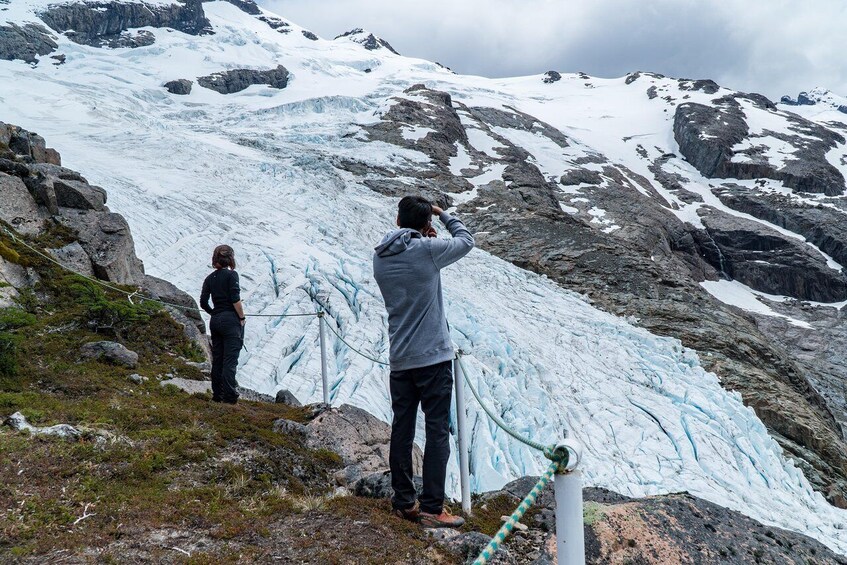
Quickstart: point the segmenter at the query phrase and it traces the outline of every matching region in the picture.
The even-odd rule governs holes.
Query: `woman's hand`
[[[434,205],[432,207],[432,211],[433,215],[438,216],[443,212],[443,209],[438,206]]]

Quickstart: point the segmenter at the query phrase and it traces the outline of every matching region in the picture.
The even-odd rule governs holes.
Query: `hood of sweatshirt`
[[[408,228],[403,228],[394,231],[387,234],[375,249],[377,256],[382,257],[387,257],[400,254],[408,248],[413,239],[419,239],[423,237],[419,231]]]

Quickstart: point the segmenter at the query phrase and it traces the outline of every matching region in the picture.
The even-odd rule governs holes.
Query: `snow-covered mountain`
[[[311,311],[320,304],[344,338],[376,356],[387,354],[385,313],[370,271],[372,246],[392,225],[397,196],[421,190],[456,210],[475,231],[481,248],[445,273],[446,298],[457,345],[473,353],[468,360],[475,384],[509,424],[542,441],[553,441],[566,432],[586,446],[583,467],[587,482],[634,496],[684,490],[766,522],[812,535],[838,551],[847,552],[847,513],[824,500],[845,505],[847,461],[842,425],[847,422],[842,386],[845,370],[843,307],[847,297],[844,187],[847,117],[834,106],[776,106],[762,96],[737,93],[707,81],[678,80],[640,72],[614,80],[558,73],[498,80],[458,75],[435,63],[397,55],[384,41],[361,29],[328,41],[245,0],[227,2],[55,2],[43,0],[0,0],[0,60],[0,110],[0,119],[38,131],[63,149],[64,162],[109,190],[111,208],[126,215],[148,272],[196,294],[213,246],[224,241],[236,247],[248,310],[263,314]],[[287,388],[305,402],[320,399],[317,326],[311,318],[268,317],[250,324],[239,380],[262,393]],[[469,409],[474,489],[490,489],[545,466],[539,456],[500,432],[473,403]],[[387,420],[390,414],[385,370],[333,340],[331,351],[332,402],[356,404]]]

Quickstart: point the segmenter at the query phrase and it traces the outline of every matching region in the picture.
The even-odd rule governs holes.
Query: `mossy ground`
[[[306,449],[301,438],[272,432],[272,422],[279,417],[305,422],[307,411],[282,405],[242,402],[235,406],[211,403],[208,395],[188,395],[173,387],[162,387],[158,379],[165,374],[199,379],[197,369],[185,363],[199,354],[183,335],[182,328],[165,312],[151,305],[130,304],[122,295],[63,272],[4,235],[0,237],[4,259],[31,268],[41,281],[20,297],[20,307],[0,310],[0,419],[20,410],[33,425],[68,424],[109,431],[114,439],[71,441],[0,429],[0,561],[46,561],[73,556],[84,560],[213,563],[270,561],[284,550],[291,562],[340,563],[445,562],[438,551],[430,549],[422,531],[392,516],[385,501],[329,497],[332,473],[341,466],[335,453]],[[140,354],[139,368],[132,370],[94,361],[79,362],[80,344],[105,339],[118,341]],[[132,372],[148,378],[140,386],[127,379]],[[45,235],[45,241],[64,240],[68,234]]]

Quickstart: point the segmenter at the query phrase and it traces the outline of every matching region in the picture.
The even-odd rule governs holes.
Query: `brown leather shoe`
[[[419,519],[421,526],[429,528],[457,528],[462,526],[466,521],[461,517],[452,515],[445,507],[439,515],[422,512],[419,513],[420,517]]]
[[[417,523],[420,519],[419,503],[415,501],[415,504],[411,508],[405,509],[399,509],[395,508],[393,511],[396,516],[402,519]]]

